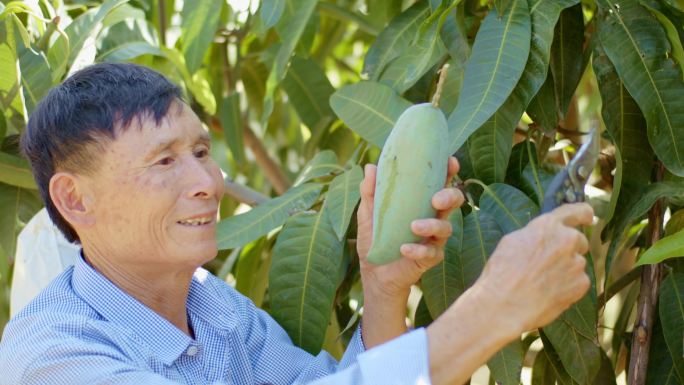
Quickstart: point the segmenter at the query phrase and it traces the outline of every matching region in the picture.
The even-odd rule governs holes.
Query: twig
[[[644,385],[646,380],[652,331],[654,320],[655,307],[657,303],[661,276],[661,264],[654,264],[643,267],[641,285],[637,305],[637,317],[634,327],[629,367],[628,380],[628,385]],[[649,212],[649,221],[651,232],[646,246],[649,247],[654,244],[661,238],[664,212],[664,200],[660,199],[654,203]],[[654,178],[656,182],[662,180],[664,172],[664,167],[662,163],[658,162]]]
[[[166,46],[166,32],[167,28],[166,23],[166,7],[165,0],[158,0],[158,9],[159,25],[159,29],[160,41],[162,46]]]
[[[440,74],[436,89],[432,99],[432,104],[435,108],[439,108],[439,103],[441,96],[444,83],[445,83],[448,72],[449,64],[445,63],[442,67],[439,72]]]
[[[268,200],[270,198],[246,186],[241,185],[231,180],[229,177],[224,180],[225,194],[238,201],[246,204],[251,206],[255,206]]]
[[[263,172],[278,194],[282,194],[286,192],[291,185],[291,182],[278,165],[270,156],[260,139],[256,137],[256,136],[247,123],[245,122],[243,130],[243,139],[245,144],[250,148]]]

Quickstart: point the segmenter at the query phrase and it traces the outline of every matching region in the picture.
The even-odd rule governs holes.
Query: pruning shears
[[[541,211],[542,214],[551,211],[562,204],[569,203],[581,202],[585,200],[584,188],[598,160],[600,149],[600,140],[598,127],[591,128],[589,140],[582,145],[573,159],[557,174],[549,185],[545,193]]]

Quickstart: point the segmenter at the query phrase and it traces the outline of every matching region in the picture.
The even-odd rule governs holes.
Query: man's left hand
[[[423,238],[422,242],[401,245],[400,251],[403,257],[393,262],[383,265],[376,265],[368,262],[366,258],[372,242],[373,223],[373,209],[377,166],[368,164],[365,168],[364,179],[360,185],[361,200],[357,215],[358,224],[357,237],[357,250],[360,262],[363,287],[365,292],[370,291],[374,294],[389,298],[398,298],[407,297],[411,286],[419,280],[422,274],[442,261],[444,257],[444,246],[452,231],[448,217],[452,210],[461,206],[464,201],[464,197],[458,189],[451,187],[446,187],[435,194],[431,201],[436,213],[435,218],[426,218],[413,221],[411,227],[413,233]],[[449,186],[452,178],[459,171],[459,163],[455,157],[449,157],[448,162],[448,169],[445,186]]]

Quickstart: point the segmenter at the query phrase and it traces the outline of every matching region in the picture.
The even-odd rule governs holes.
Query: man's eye
[[[160,159],[157,163],[157,164],[162,165],[169,165],[174,162],[173,158],[169,157],[167,157]]]
[[[202,149],[195,152],[195,156],[198,158],[203,158],[208,156],[209,154],[209,153],[208,149]]]

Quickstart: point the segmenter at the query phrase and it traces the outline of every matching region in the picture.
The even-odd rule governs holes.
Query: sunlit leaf
[[[37,187],[31,171],[30,166],[26,160],[0,151],[0,182],[14,186],[29,189],[36,189]]]
[[[423,21],[429,14],[430,10],[427,1],[421,0],[396,17],[392,21],[377,37],[365,56],[364,65],[362,72],[371,80],[378,80],[380,76],[389,62],[400,55],[406,49],[416,36]]]
[[[504,102],[513,90],[524,70],[530,50],[531,24],[527,0],[513,0],[506,12],[501,18],[493,11],[486,17],[476,37],[471,57],[466,65],[463,86],[458,104],[448,119],[451,138],[450,150],[456,151],[476,129],[489,119]]]
[[[185,58],[188,70],[193,75],[200,67],[203,60],[204,56],[212,41],[220,19],[221,9],[223,5],[223,1],[219,0],[205,0],[201,1],[184,1],[181,16],[182,52]]]
[[[229,249],[242,246],[264,235],[283,224],[288,217],[299,211],[308,209],[316,200],[322,187],[318,184],[313,183],[302,185],[291,189],[283,195],[261,204],[245,213],[227,218],[219,222],[217,226],[217,243],[219,249]]]
[[[333,94],[330,99],[330,104],[333,110],[343,122],[363,138],[369,142],[381,148],[399,116],[411,103],[402,98],[388,86],[369,81],[364,81],[358,83],[342,87]]]
[[[312,59],[305,59],[295,56],[292,61],[286,76],[283,80],[282,85],[288,96],[299,117],[313,132],[322,130],[333,119],[333,113],[329,104],[329,99],[331,95],[335,90],[322,69]]]
[[[356,206],[360,198],[360,191],[359,186],[363,178],[363,173],[360,166],[357,165],[337,176],[332,180],[324,205],[327,207],[323,210],[327,215],[327,217],[339,241],[343,240]]]
[[[335,153],[331,150],[325,150],[316,154],[303,168],[294,184],[295,186],[315,178],[327,175],[333,172],[344,170],[339,164]]]
[[[282,15],[285,8],[286,0],[262,0],[260,7],[260,17],[263,24],[264,29],[268,29],[275,25],[279,20]]]

